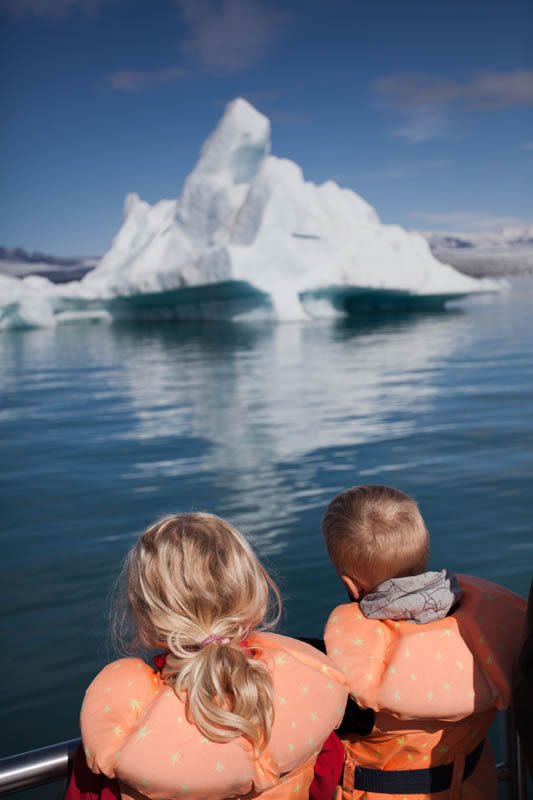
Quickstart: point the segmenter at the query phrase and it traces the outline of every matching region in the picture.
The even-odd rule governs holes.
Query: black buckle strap
[[[354,788],[362,791],[393,795],[426,794],[438,793],[450,788],[453,775],[453,763],[424,769],[402,770],[379,770],[357,766],[355,770]],[[484,745],[483,739],[476,748],[466,756],[462,780],[467,780],[475,770],[481,756]]]

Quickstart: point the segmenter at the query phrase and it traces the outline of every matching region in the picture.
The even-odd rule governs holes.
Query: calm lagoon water
[[[526,594],[533,566],[533,514],[531,508],[533,472],[533,281],[523,279],[499,296],[480,298],[439,314],[283,325],[160,324],[63,326],[58,329],[5,333],[0,338],[2,404],[0,415],[2,505],[1,554],[3,673],[0,730],[0,756],[77,735],[77,716],[84,688],[109,655],[106,637],[106,606],[109,587],[121,560],[137,533],[158,515],[175,510],[206,509],[227,517],[246,532],[281,583],[285,600],[284,632],[319,636],[328,612],[345,597],[327,560],[318,526],[328,500],[343,487],[362,482],[388,482],[416,496],[432,534],[431,566],[481,574]]]

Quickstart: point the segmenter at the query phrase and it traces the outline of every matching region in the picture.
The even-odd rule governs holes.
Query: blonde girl
[[[276,625],[281,607],[278,589],[243,536],[226,521],[205,512],[167,516],[148,528],[128,553],[122,576],[126,603],[117,624],[121,636],[129,626],[135,647],[166,651],[158,673],[139,658],[122,659],[106,667],[89,686],[81,713],[82,735],[89,767],[117,780],[123,798],[161,800],[181,797],[214,799],[237,796],[307,797],[317,753],[342,715],[346,698],[344,680],[324,655],[305,644],[266,631]]]

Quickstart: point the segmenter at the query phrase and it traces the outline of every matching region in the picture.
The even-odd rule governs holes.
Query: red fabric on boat
[[[339,783],[344,762],[344,748],[342,743],[338,736],[333,732],[326,740],[319,755],[315,764],[314,770],[315,776],[309,790],[309,800],[331,800],[334,796],[336,788]]]
[[[73,763],[73,767],[70,779],[64,800],[120,800],[120,793],[117,781],[101,774],[97,775],[92,772],[87,765],[84,751],[81,745],[76,752]]]

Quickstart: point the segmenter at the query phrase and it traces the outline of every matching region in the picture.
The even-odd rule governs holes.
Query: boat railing
[[[0,759],[0,798],[49,783],[62,781],[64,786],[70,773],[74,754],[80,744],[81,739],[74,739]],[[506,786],[508,800],[527,800],[527,776],[519,739],[511,712],[506,713],[507,757],[505,762],[497,764],[497,772],[498,782]],[[64,792],[58,789],[58,796]]]
[[[78,738],[51,745],[0,759],[0,798],[9,795],[31,788],[54,782],[61,781],[65,784],[70,773],[74,754],[82,741]]]

